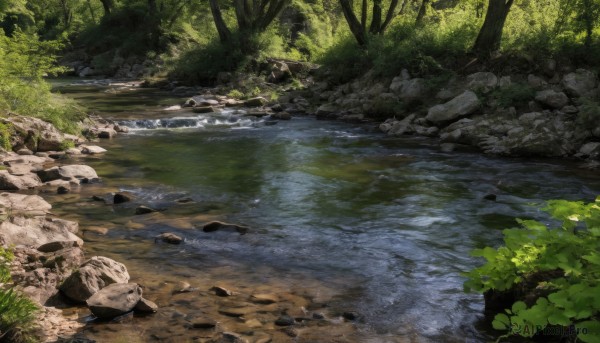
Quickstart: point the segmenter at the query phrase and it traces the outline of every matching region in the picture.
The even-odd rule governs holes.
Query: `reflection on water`
[[[475,154],[439,152],[430,141],[413,138],[389,138],[362,127],[301,118],[271,126],[250,125],[248,130],[236,130],[206,121],[203,125],[183,130],[141,130],[101,144],[110,151],[101,159],[86,159],[104,180],[102,184],[84,188],[78,197],[55,196],[57,210],[80,220],[83,227],[98,225],[110,228],[107,236],[87,235],[87,250],[123,261],[137,281],[150,285],[149,294],[159,297],[166,294],[161,287],[183,278],[205,289],[221,281],[239,288],[255,289],[263,287],[304,296],[333,314],[350,309],[361,314],[357,332],[342,331],[347,341],[372,342],[484,341],[494,334],[478,324],[484,306],[481,296],[462,293],[463,273],[480,263],[468,255],[472,248],[500,244],[501,229],[515,224],[513,217],[547,218],[537,208],[544,200],[558,198],[592,200],[600,191],[600,177],[577,170],[575,165],[555,162],[491,158]],[[132,216],[135,204],[114,206],[88,201],[90,194],[124,189],[137,195],[136,201],[166,210],[150,216]],[[227,232],[205,233],[198,229],[203,223],[216,219],[241,223],[254,229],[242,237]],[[153,245],[153,236],[169,230],[187,238],[182,246]],[[164,318],[160,316],[145,318],[140,325],[154,328],[154,332],[169,325]],[[192,305],[170,304],[168,311],[186,311],[206,304],[193,301]],[[497,202],[482,200],[489,192],[498,194]],[[105,95],[86,95],[110,102]],[[189,196],[194,202],[175,202]]]

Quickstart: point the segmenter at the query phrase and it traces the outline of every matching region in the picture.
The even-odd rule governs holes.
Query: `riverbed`
[[[101,157],[72,157],[95,168],[102,180],[68,195],[47,195],[58,215],[81,222],[88,256],[103,255],[125,263],[134,281],[144,285],[145,296],[160,305],[159,313],[149,317],[126,318],[114,323],[90,323],[82,334],[99,342],[202,341],[211,337],[185,326],[196,314],[213,318],[226,331],[237,332],[253,342],[269,337],[275,342],[486,342],[498,335],[483,322],[483,297],[463,292],[464,273],[482,262],[470,256],[472,249],[501,244],[501,229],[517,226],[514,217],[549,220],[539,208],[549,199],[592,200],[600,193],[600,175],[581,168],[577,161],[500,158],[467,152],[441,152],[435,140],[415,137],[389,137],[377,131],[376,125],[320,121],[308,116],[297,116],[286,122],[244,116],[244,109],[198,115],[188,110],[165,110],[186,100],[162,91],[129,87],[126,83],[90,82],[85,84],[62,81],[59,91],[80,101],[97,114],[130,128],[130,132],[98,143],[109,151]],[[278,307],[265,308],[248,304],[249,312],[241,317],[223,315],[223,308],[246,306],[248,296],[257,293],[276,294],[281,300]],[[273,325],[278,312],[303,313],[310,318],[294,335]],[[245,236],[230,232],[203,233],[202,224],[215,220],[237,223],[252,228]],[[135,202],[117,205],[94,201],[91,196],[105,196],[120,190],[134,195]],[[185,238],[183,245],[157,244],[153,237],[168,231]],[[234,291],[233,298],[216,297],[209,290],[215,284]],[[142,216],[132,214],[139,203],[162,211]],[[177,293],[182,281],[190,284],[194,292]],[[353,312],[357,319],[343,319],[343,312]],[[496,202],[484,199],[485,194],[497,194]],[[87,310],[78,309],[84,319]]]

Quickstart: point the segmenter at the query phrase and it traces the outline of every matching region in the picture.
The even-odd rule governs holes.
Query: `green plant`
[[[63,140],[60,145],[60,150],[65,151],[71,148],[74,148],[75,146],[75,145],[74,141],[68,140]]]
[[[580,124],[584,127],[589,128],[594,128],[600,126],[600,105],[598,102],[588,98],[582,98],[582,104],[577,119],[578,124]]]
[[[11,151],[12,150],[11,137],[11,130],[10,125],[2,123],[0,123],[0,145],[3,149],[7,151]]]
[[[227,95],[228,97],[236,99],[240,99],[244,98],[244,94],[240,91],[237,89],[232,89]]]
[[[9,264],[14,257],[11,251],[0,247],[0,341],[15,342],[35,342],[31,332],[34,321],[35,314],[38,309],[33,302],[10,287],[11,279]]]
[[[556,228],[549,228],[542,223],[532,220],[520,220],[521,228],[504,230],[504,245],[496,249],[489,247],[473,251],[474,256],[484,257],[487,261],[484,265],[467,273],[468,279],[465,283],[465,291],[510,293],[520,289],[519,295],[528,295],[512,303],[505,304],[505,313],[497,313],[492,323],[493,327],[498,330],[508,330],[507,336],[513,334],[529,337],[567,330],[583,342],[600,342],[600,196],[594,202],[588,203],[560,200],[550,201],[545,209],[554,218],[560,221],[561,225]]]
[[[530,101],[535,97],[535,90],[529,86],[524,84],[517,83],[513,83],[505,87],[501,87],[493,91],[490,95],[490,97],[495,98],[499,107],[517,106],[521,106],[526,104]]]

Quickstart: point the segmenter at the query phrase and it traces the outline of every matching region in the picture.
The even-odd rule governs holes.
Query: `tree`
[[[113,0],[100,0],[102,4],[104,10],[105,16],[110,14],[111,11],[114,5]]]
[[[391,0],[384,21],[383,18],[382,0],[372,0],[371,21],[368,31],[367,29],[368,5],[368,0],[362,0],[361,11],[361,18],[359,22],[354,10],[352,1],[348,0],[340,0],[340,3],[342,10],[350,29],[360,46],[366,46],[369,34],[374,35],[382,35],[388,27],[396,15],[396,9],[399,3],[399,0]],[[405,1],[403,5],[404,8]]]
[[[255,35],[264,32],[267,28],[281,12],[290,0],[234,0],[233,2],[238,28],[238,32],[240,35],[240,46],[243,53],[249,53],[252,49],[250,39]],[[219,5],[218,0],[209,0],[210,7],[218,34],[222,43],[230,43],[232,39],[232,33],[225,22]]]
[[[502,38],[504,25],[509,12],[514,0],[489,0],[486,16],[483,24],[476,39],[473,49],[474,52],[480,55],[488,55],[493,52],[499,50]]]

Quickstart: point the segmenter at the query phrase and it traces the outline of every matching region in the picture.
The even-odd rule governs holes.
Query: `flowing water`
[[[67,195],[49,195],[57,213],[78,220],[85,234],[87,255],[103,254],[126,264],[134,281],[144,284],[146,297],[157,301],[162,309],[154,316],[88,325],[84,334],[101,342],[160,341],[201,341],[207,337],[185,327],[185,322],[196,313],[214,317],[227,330],[240,333],[254,342],[269,336],[275,342],[294,341],[271,324],[279,313],[304,307],[306,311],[323,313],[328,320],[301,328],[298,342],[485,342],[496,335],[483,322],[483,300],[480,295],[463,293],[461,274],[482,263],[468,254],[472,249],[500,245],[502,228],[515,226],[514,217],[548,219],[538,208],[547,199],[593,200],[600,192],[600,176],[579,168],[576,162],[496,158],[473,153],[443,153],[433,140],[413,137],[391,138],[377,132],[372,125],[353,125],[298,116],[289,121],[272,122],[243,116],[243,111],[198,115],[185,110],[167,111],[163,109],[183,101],[160,91],[102,85],[62,84],[60,89],[102,115],[132,129],[130,133],[99,143],[109,151],[102,157],[79,157],[79,161],[91,165],[103,179],[101,183],[82,187],[78,192]],[[219,309],[236,301],[243,303],[249,293],[274,293],[286,299],[284,307],[258,310],[242,319],[223,316]],[[239,223],[252,228],[246,236],[228,232],[204,233],[200,227],[211,219]],[[129,190],[137,198],[132,204],[108,205],[93,201],[89,196]],[[162,232],[173,232],[187,239],[182,245],[155,244],[154,237]],[[232,300],[217,299],[207,291],[215,284],[223,285],[240,294]],[[165,210],[151,215],[136,216],[132,213],[138,203]],[[181,294],[173,293],[179,281],[187,281],[199,292]],[[345,311],[358,312],[358,321],[345,321],[339,316]],[[498,194],[497,202],[482,200],[487,193]],[[105,235],[97,235],[98,227],[109,229]],[[257,319],[261,326],[248,324],[248,318]]]

